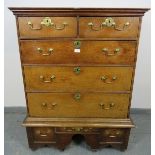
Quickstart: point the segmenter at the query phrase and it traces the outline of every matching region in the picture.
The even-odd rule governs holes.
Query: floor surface
[[[5,138],[4,145],[5,143],[4,151],[5,151],[4,155],[151,155],[151,146],[150,141],[151,137],[151,133],[150,129],[151,125],[150,116],[150,112],[140,111],[131,113],[131,117],[136,125],[136,128],[132,129],[131,132],[128,148],[125,152],[121,152],[117,150],[110,148],[105,148],[101,149],[96,152],[94,152],[90,151],[88,147],[84,141],[82,143],[78,144],[72,142],[63,152],[58,150],[54,148],[41,148],[35,151],[32,151],[28,146],[27,141],[26,132],[25,128],[21,126],[21,124],[25,116],[25,112],[19,109],[16,110],[19,112],[11,111],[9,108],[8,112],[5,108],[5,117],[4,115],[5,121],[4,129],[5,133]]]

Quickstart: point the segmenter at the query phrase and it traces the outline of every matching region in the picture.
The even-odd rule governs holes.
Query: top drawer
[[[76,17],[18,17],[19,29],[19,33],[20,37],[29,38],[37,38],[55,37],[76,37],[77,33],[77,22]]]
[[[137,17],[81,17],[79,23],[79,32],[80,37],[84,37],[101,38],[136,38],[138,37],[139,27],[139,18]]]

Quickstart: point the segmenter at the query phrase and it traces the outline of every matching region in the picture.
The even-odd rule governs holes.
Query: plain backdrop
[[[4,22],[5,26],[5,44],[4,48],[5,52],[5,91],[4,89],[5,95],[5,106],[26,106],[23,86],[21,69],[18,44],[16,29],[16,25],[15,18],[10,10],[8,10],[8,7],[72,7],[76,8],[87,7],[113,8],[150,8],[151,4],[150,0],[105,0],[64,0],[66,1],[60,0],[27,0],[23,1],[19,0],[5,0],[4,13],[5,18]],[[144,15],[142,25],[140,38],[139,45],[139,49],[137,62],[135,78],[134,83],[132,101],[132,108],[150,108],[151,106],[151,64],[150,60],[151,56],[151,49],[150,44],[151,32],[150,28],[151,18],[151,10]]]

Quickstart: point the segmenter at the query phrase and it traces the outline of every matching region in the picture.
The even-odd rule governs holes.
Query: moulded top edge
[[[75,14],[84,15],[90,13],[100,14],[98,13],[102,14],[101,15],[105,13],[107,16],[108,14],[110,15],[114,14],[119,15],[128,15],[139,16],[143,16],[145,12],[146,12],[151,9],[149,8],[55,8],[41,7],[43,8],[35,7],[9,7],[9,8],[14,14],[15,15],[24,15],[37,14],[35,15],[42,14],[58,14],[58,15],[62,13],[68,14],[72,14],[72,12],[75,16]]]

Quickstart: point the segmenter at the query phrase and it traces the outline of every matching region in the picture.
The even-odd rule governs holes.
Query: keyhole
[[[107,21],[110,23],[108,24],[111,24],[111,20]]]

